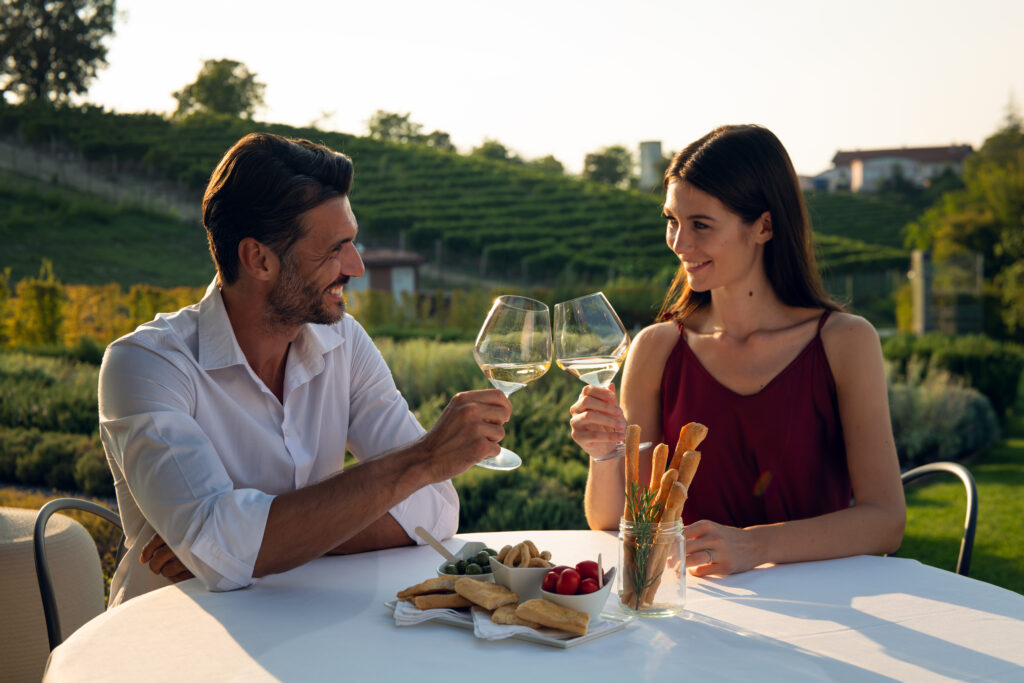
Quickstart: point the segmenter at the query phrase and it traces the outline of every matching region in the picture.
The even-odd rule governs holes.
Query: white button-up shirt
[[[158,533],[181,561],[211,590],[227,590],[249,586],[272,500],[278,494],[312,485],[342,470],[346,448],[361,462],[418,439],[424,432],[397,389],[383,358],[361,326],[347,314],[336,326],[305,324],[289,350],[285,372],[283,405],[253,372],[236,341],[219,289],[212,283],[199,303],[172,314],[163,314],[110,345],[105,355],[99,379],[100,434],[113,475],[128,551],[111,580],[110,606],[169,583],[138,561],[142,548]],[[457,531],[459,501],[451,482],[425,486],[389,512],[412,539],[415,526],[422,525],[437,537],[448,538]]]

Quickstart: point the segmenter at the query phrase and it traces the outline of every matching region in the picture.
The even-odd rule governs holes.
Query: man
[[[423,431],[399,393],[382,358],[363,329],[344,311],[344,284],[365,272],[355,242],[358,226],[348,200],[353,171],[349,158],[312,142],[251,133],[229,150],[213,173],[203,200],[204,223],[218,274],[199,303],[146,324],[110,345],[105,356],[99,382],[100,431],[113,476],[128,549],[111,582],[110,606],[157,587],[195,575],[212,591],[249,586],[254,578],[291,569],[327,553],[355,552],[412,543],[411,529],[422,524],[436,536],[447,537],[457,531],[458,497],[449,479],[497,452],[512,408],[500,390],[470,391],[454,397],[430,432]],[[362,464],[342,473],[346,447]]]

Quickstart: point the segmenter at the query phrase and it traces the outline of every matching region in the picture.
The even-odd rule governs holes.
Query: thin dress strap
[[[832,309],[826,309],[820,318],[818,323],[817,330],[818,335],[819,335],[825,323],[832,312]]]

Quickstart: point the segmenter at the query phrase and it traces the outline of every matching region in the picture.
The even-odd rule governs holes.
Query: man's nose
[[[350,243],[341,251],[341,273],[349,277],[358,278],[364,274],[365,268],[360,253],[354,244]]]

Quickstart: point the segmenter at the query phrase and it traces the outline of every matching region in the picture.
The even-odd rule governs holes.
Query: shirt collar
[[[207,288],[199,305],[198,334],[198,362],[203,369],[212,370],[247,363],[246,359],[238,344],[228,317],[216,276]],[[321,361],[311,365],[322,367],[322,357],[345,341],[341,324],[331,325],[319,325],[308,323],[303,325],[292,347],[304,359],[317,359]]]

